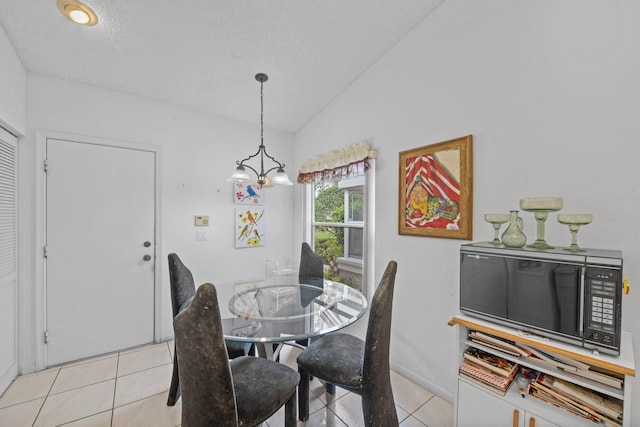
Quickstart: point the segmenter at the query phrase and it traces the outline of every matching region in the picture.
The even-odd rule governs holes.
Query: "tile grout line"
[[[45,396],[41,406],[33,421],[32,426],[35,426],[37,421],[39,417],[42,412],[42,410],[49,397],[51,391],[57,379],[60,374],[61,368],[57,368],[57,372],[54,379],[51,384]]]
[[[115,409],[119,409],[132,404],[140,402],[166,393],[168,391],[162,391],[162,392],[154,394],[149,396],[143,397],[121,405],[117,407],[114,406],[112,409],[115,410]]]
[[[95,414],[91,414],[80,418],[68,421],[67,421],[62,424],[57,425],[56,427],[63,427],[72,423],[74,423],[81,420],[87,419],[94,416],[107,412],[109,411],[102,411]]]
[[[119,376],[118,375],[120,367],[120,362],[121,352],[118,352],[118,358],[116,364],[116,368],[115,379],[113,397],[111,411],[110,427],[113,426],[114,415],[115,407],[115,403],[116,393],[118,385],[118,380]]]
[[[119,377],[122,378],[133,375],[143,372],[158,368],[164,366],[168,365],[172,365],[172,362],[167,362],[169,363],[164,363],[146,368],[141,369],[137,371],[125,374]]]

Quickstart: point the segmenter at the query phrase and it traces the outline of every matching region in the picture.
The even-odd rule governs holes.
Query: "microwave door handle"
[[[580,336],[584,335],[583,334],[584,326],[583,328],[584,323],[585,295],[585,274],[586,268],[581,266],[580,284],[579,295],[579,320],[578,331]]]

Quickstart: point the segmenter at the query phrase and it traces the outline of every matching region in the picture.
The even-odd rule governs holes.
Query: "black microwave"
[[[569,252],[561,248],[540,250],[528,248],[512,249],[487,243],[462,244],[460,251],[460,312],[489,320],[531,333],[552,338],[599,352],[617,356],[620,352],[622,293],[622,253],[618,251],[589,249],[583,252]]]

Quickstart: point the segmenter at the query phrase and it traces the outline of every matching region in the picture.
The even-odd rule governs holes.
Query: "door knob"
[[[145,261],[149,261],[151,260],[151,256],[147,254],[143,256],[143,260]]]
[[[148,241],[145,241],[143,244],[144,247],[150,247],[151,245],[152,244]]]

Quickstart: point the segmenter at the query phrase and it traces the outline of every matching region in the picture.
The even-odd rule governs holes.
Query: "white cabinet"
[[[464,405],[458,405],[457,410],[457,427],[497,427],[501,426],[520,427],[558,427],[560,426],[529,412],[523,408],[510,403],[509,399],[505,399],[493,395],[468,383],[463,379],[459,379],[458,388],[458,402],[464,402]]]
[[[629,427],[631,415],[631,383],[630,376],[635,376],[635,365],[630,333],[623,332],[621,353],[619,357],[604,355],[594,355],[589,351],[575,346],[521,333],[514,329],[464,315],[457,315],[448,324],[458,326],[458,360],[462,363],[464,350],[470,345],[478,346],[467,339],[469,330],[474,330],[533,347],[546,352],[568,357],[595,367],[603,368],[625,376],[622,390],[600,384],[596,382],[571,376],[557,369],[539,364],[529,359],[506,355],[498,350],[480,347],[483,350],[519,364],[622,401],[623,405],[623,426]],[[571,427],[594,426],[593,422],[574,415],[530,396],[522,397],[517,389],[517,384],[513,384],[504,396],[493,393],[459,376],[455,408],[456,426],[461,427],[499,427],[503,426],[516,427],[547,427],[554,426]]]
[[[556,424],[550,422],[544,419],[529,413],[525,413],[524,423],[523,426],[526,427],[561,427]]]

